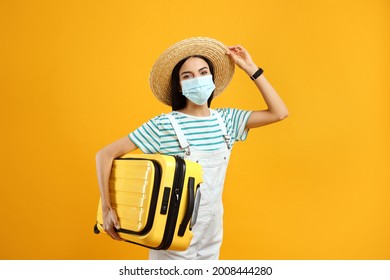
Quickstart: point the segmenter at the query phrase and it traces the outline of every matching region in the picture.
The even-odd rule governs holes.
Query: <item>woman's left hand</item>
[[[229,46],[228,48],[227,55],[229,55],[237,66],[247,73],[250,76],[257,71],[258,67],[257,66],[253,61],[252,58],[246,49],[240,45],[235,45],[237,46]]]

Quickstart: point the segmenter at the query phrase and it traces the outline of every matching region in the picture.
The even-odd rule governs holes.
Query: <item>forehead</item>
[[[180,72],[189,71],[196,71],[200,69],[205,67],[209,68],[207,62],[201,58],[195,57],[189,57],[191,58],[187,59],[180,69]]]

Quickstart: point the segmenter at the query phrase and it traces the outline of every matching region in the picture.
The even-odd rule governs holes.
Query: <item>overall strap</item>
[[[214,113],[217,119],[222,133],[228,148],[229,149],[231,149],[231,142],[230,144],[231,137],[227,132],[226,126],[219,112],[215,110],[210,109],[211,113]]]
[[[168,114],[166,114],[166,115],[171,123],[175,132],[177,137],[181,148],[185,150],[186,155],[190,155],[190,152],[189,143],[186,138],[177,121],[174,116],[170,113]]]

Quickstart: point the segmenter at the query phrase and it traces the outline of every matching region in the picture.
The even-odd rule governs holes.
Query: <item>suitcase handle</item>
[[[190,230],[192,230],[192,227],[196,224],[198,213],[201,197],[200,186],[199,184],[196,189],[195,196],[195,201],[194,208],[190,223]]]
[[[187,190],[188,196],[188,202],[186,212],[183,218],[182,222],[179,227],[178,236],[182,237],[184,234],[191,219],[194,208],[195,202],[194,188],[195,182],[195,178],[191,177],[189,177],[188,182],[187,188],[189,189]]]

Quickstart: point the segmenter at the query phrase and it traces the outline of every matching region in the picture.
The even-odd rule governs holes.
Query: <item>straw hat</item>
[[[152,91],[159,101],[171,106],[171,74],[176,64],[184,58],[195,55],[201,55],[209,59],[213,63],[214,69],[214,82],[216,87],[214,91],[214,97],[218,96],[225,89],[232,79],[234,72],[234,63],[226,53],[228,49],[224,44],[214,39],[205,37],[193,37],[176,43],[164,51],[157,60],[151,70],[149,80],[150,86]]]

